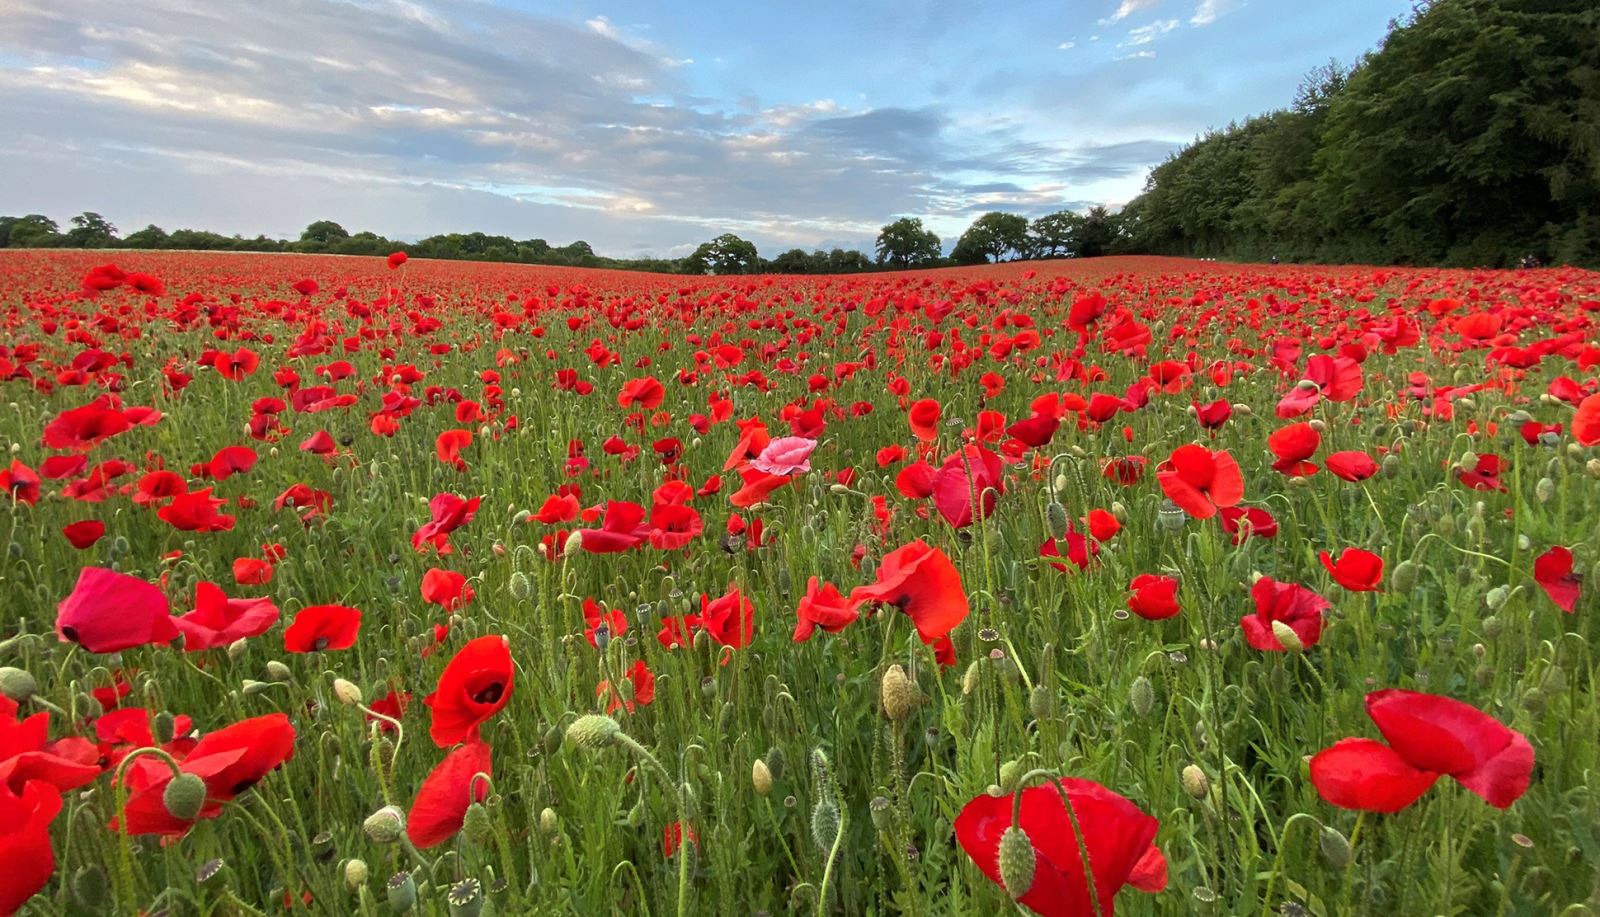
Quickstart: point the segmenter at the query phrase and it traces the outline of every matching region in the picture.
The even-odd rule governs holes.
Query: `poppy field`
[[[1167,258],[1105,258],[830,277],[694,277],[417,259],[154,252],[0,251],[0,481],[6,498],[0,582],[0,914],[999,914],[1600,914],[1600,717],[1596,705],[1600,600],[1600,273],[1215,264]]]

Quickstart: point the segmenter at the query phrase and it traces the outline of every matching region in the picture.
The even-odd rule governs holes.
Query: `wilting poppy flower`
[[[515,679],[515,671],[509,650],[509,641],[501,635],[487,635],[473,640],[464,645],[446,665],[435,691],[423,699],[432,712],[430,735],[439,747],[447,747],[477,734],[477,727],[504,707],[512,695]]]
[[[1177,580],[1168,576],[1147,573],[1135,576],[1128,587],[1133,593],[1127,603],[1129,610],[1146,620],[1160,620],[1176,616],[1181,610],[1176,595],[1179,585]]]
[[[464,744],[450,752],[425,778],[406,818],[407,837],[417,849],[427,849],[447,841],[461,830],[468,807],[487,798],[490,788],[490,780],[474,778],[479,774],[492,778],[491,747],[473,734]]]
[[[1273,623],[1280,622],[1292,630],[1304,648],[1311,648],[1320,640],[1325,613],[1330,606],[1327,600],[1308,588],[1294,583],[1281,582],[1264,576],[1257,580],[1251,592],[1256,611],[1241,618],[1240,622],[1247,642],[1256,650],[1281,652],[1287,650],[1274,632]]]
[[[1525,737],[1473,706],[1448,697],[1389,688],[1366,695],[1366,709],[1388,744],[1361,738],[1344,739],[1313,757],[1310,768],[1312,782],[1324,800],[1343,808],[1380,812],[1396,812],[1417,799],[1441,776],[1448,775],[1493,806],[1505,809],[1523,795],[1531,782],[1535,753]]]
[[[1358,592],[1376,591],[1379,587],[1384,568],[1384,561],[1380,556],[1359,548],[1346,547],[1335,561],[1327,551],[1319,551],[1319,560],[1338,584],[1349,591]]]
[[[429,503],[431,520],[424,524],[413,534],[412,541],[414,549],[423,551],[423,545],[432,545],[440,556],[452,553],[452,547],[449,541],[449,534],[473,520],[482,498],[476,497],[466,499],[450,493],[439,493]]]
[[[1160,823],[1127,799],[1092,781],[1068,777],[1061,780],[1072,809],[1070,814],[1055,785],[1037,786],[1023,790],[1015,827],[1022,831],[1033,850],[1035,862],[1032,882],[1016,899],[1043,917],[1088,917],[1097,913],[1112,917],[1116,895],[1137,877],[1137,889],[1155,892],[1165,887],[1165,870],[1155,859],[1163,858],[1153,844]],[[1004,888],[999,867],[1000,839],[1012,825],[1013,796],[980,795],[966,805],[954,821],[954,830],[960,846],[989,879]],[[1088,860],[1087,876],[1083,865],[1085,849]]]
[[[937,437],[937,425],[941,416],[941,407],[938,401],[931,399],[922,399],[912,404],[908,413],[908,419],[913,433],[917,439],[926,442],[933,442]]]
[[[475,594],[467,582],[466,576],[462,573],[435,568],[431,568],[424,574],[421,585],[421,596],[425,602],[441,606],[447,611],[454,611],[470,603]]]
[[[1243,478],[1237,463],[1226,450],[1214,452],[1200,445],[1190,444],[1178,447],[1158,469],[1157,478],[1166,496],[1191,516],[1202,519],[1213,517],[1219,509],[1234,506],[1243,498]]]
[[[965,619],[970,609],[958,572],[947,556],[937,549],[918,540],[897,549],[884,556],[878,570],[878,582],[851,590],[851,603],[874,602],[895,606],[911,618],[923,643],[927,644],[945,636]]]
[[[55,868],[49,825],[62,807],[60,791],[43,781],[29,781],[17,792],[0,782],[0,860],[6,864],[0,875],[0,914],[13,914],[50,881]]]
[[[794,475],[809,472],[811,468],[809,458],[817,445],[816,440],[797,436],[789,436],[771,440],[758,456],[751,463],[756,470],[769,474],[780,475]]]
[[[360,628],[362,613],[358,609],[340,605],[320,605],[306,607],[299,611],[284,633],[285,650],[289,652],[302,653],[327,650],[332,651],[347,649],[354,644]]]
[[[229,599],[218,585],[203,581],[196,584],[195,609],[173,620],[184,639],[184,651],[193,652],[230,644],[236,640],[261,635],[279,620],[279,610],[269,598]]]
[[[105,523],[101,520],[91,519],[70,523],[62,528],[62,533],[76,549],[82,550],[92,546],[103,537],[106,531]]]
[[[1566,613],[1573,613],[1581,594],[1581,577],[1573,573],[1573,558],[1570,549],[1559,545],[1550,548],[1536,559],[1534,565],[1534,579],[1554,603]]]
[[[56,630],[61,640],[78,643],[91,653],[112,653],[152,643],[168,643],[177,636],[178,630],[170,614],[169,602],[159,589],[143,580],[103,568],[86,567],[81,570],[73,592],[59,603]]]
[[[806,642],[818,626],[830,633],[836,633],[855,621],[859,616],[857,609],[858,602],[846,599],[832,583],[824,582],[813,576],[808,579],[806,592],[797,609],[797,622],[792,639],[796,642]]]
[[[1323,463],[1329,472],[1346,481],[1357,482],[1372,477],[1380,469],[1377,463],[1368,453],[1361,451],[1342,451],[1329,454]]]
[[[629,714],[635,712],[636,705],[650,705],[654,699],[655,677],[642,660],[636,660],[632,667],[624,671],[623,676],[631,685],[631,696],[625,696],[622,690],[612,691],[609,681],[603,680],[597,685],[596,694],[598,698],[607,698],[607,714],[612,714],[625,707]]]

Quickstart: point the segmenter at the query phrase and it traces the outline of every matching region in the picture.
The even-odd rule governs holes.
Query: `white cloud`
[[[1126,41],[1118,44],[1119,48],[1140,46],[1150,44],[1158,38],[1178,28],[1179,22],[1176,18],[1158,21],[1129,30]]]
[[[1076,47],[1076,43],[1072,41],[1064,41],[1057,45],[1058,50],[1066,51],[1071,50]]]
[[[586,21],[585,25],[596,35],[613,40],[621,40],[621,34],[605,15],[599,15]]]
[[[1100,25],[1106,25],[1122,21],[1137,12],[1155,7],[1161,0],[1121,0],[1120,4],[1110,17],[1100,20]]]
[[[1144,59],[1154,59],[1157,55],[1155,51],[1147,49],[1115,57],[1114,60],[1120,61]]]
[[[1232,11],[1235,7],[1233,0],[1201,0],[1189,21],[1190,25],[1198,27],[1208,25],[1214,22],[1221,16]]]

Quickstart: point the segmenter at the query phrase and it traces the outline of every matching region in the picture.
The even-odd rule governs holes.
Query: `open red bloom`
[[[620,390],[617,401],[620,407],[626,409],[655,410],[664,400],[665,389],[662,383],[653,377],[646,376],[641,378],[631,379],[624,383]]]
[[[1479,455],[1473,468],[1463,468],[1458,471],[1457,476],[1460,482],[1475,490],[1493,490],[1504,492],[1508,489],[1499,477],[1502,471],[1502,460],[1498,455],[1492,454]]]
[[[1213,517],[1219,508],[1233,507],[1244,497],[1243,476],[1231,454],[1224,450],[1212,451],[1200,445],[1189,444],[1178,447],[1158,468],[1157,477],[1165,495],[1191,516],[1202,519]]]
[[[404,251],[396,251],[389,254],[386,259],[387,267],[392,270],[400,267],[408,261],[408,254]]]
[[[18,703],[0,694],[0,787],[20,796],[31,782],[43,782],[64,793],[79,788],[93,781],[101,772],[98,751],[83,739],[72,738],[51,742],[48,737],[50,713],[42,712],[18,719]]]
[[[830,633],[836,633],[855,621],[859,616],[857,609],[859,603],[845,598],[832,583],[824,582],[813,576],[808,579],[806,592],[797,609],[797,623],[792,639],[796,642],[806,642],[818,626]]]
[[[1345,589],[1355,592],[1378,591],[1384,569],[1384,560],[1379,556],[1360,548],[1346,547],[1335,561],[1327,551],[1318,552],[1320,561],[1337,583]]]
[[[1573,613],[1581,594],[1581,578],[1573,572],[1573,558],[1570,549],[1560,545],[1552,547],[1537,558],[1534,564],[1534,579],[1554,603],[1566,613]]]
[[[269,598],[243,599],[229,599],[218,585],[203,581],[196,584],[195,609],[173,620],[184,637],[184,651],[193,652],[230,644],[236,640],[261,635],[279,620],[279,610]]]
[[[596,692],[597,698],[607,698],[607,713],[612,714],[625,707],[628,713],[633,713],[637,705],[650,705],[654,700],[655,677],[642,660],[636,660],[632,667],[624,671],[624,678],[631,686],[631,697],[625,696],[621,689],[613,692],[609,681],[603,680],[597,685]]]
[[[181,494],[174,497],[171,502],[156,512],[159,518],[181,531],[201,531],[205,532],[232,531],[236,517],[220,514],[217,508],[226,504],[227,500],[211,497],[212,488]]]
[[[1133,593],[1127,603],[1129,610],[1146,620],[1160,620],[1176,616],[1181,610],[1176,595],[1179,585],[1177,580],[1168,576],[1147,573],[1135,576],[1128,587]]]
[[[598,636],[601,629],[605,628],[607,640],[622,636],[628,629],[626,614],[620,610],[607,609],[592,598],[585,598],[582,611],[586,624],[585,636],[590,645],[598,649]]]
[[[754,619],[754,607],[750,600],[737,588],[730,585],[726,593],[714,600],[702,593],[699,624],[719,645],[740,648],[748,646],[753,637]]]
[[[1164,887],[1164,856],[1152,845],[1160,823],[1126,798],[1092,781],[1069,777],[1061,779],[1072,808],[1070,814],[1055,785],[1023,789],[1016,825],[1026,836],[1036,856],[1033,881],[1017,900],[1044,917],[1083,917],[1097,913],[1112,917],[1116,894],[1137,877],[1141,890],[1158,891]],[[980,795],[967,804],[953,822],[959,845],[990,880],[1000,885],[999,850],[1003,833],[1012,825],[1013,797]],[[1087,851],[1089,867],[1086,874],[1081,847]],[[1092,898],[1089,877],[1094,878]],[[1082,836],[1074,829],[1074,817]]]
[[[294,620],[284,632],[285,649],[289,652],[300,653],[328,650],[344,650],[353,645],[359,632],[362,614],[358,609],[340,605],[319,605],[304,608],[296,614]]]
[[[941,407],[938,401],[931,399],[922,399],[912,404],[908,413],[908,421],[915,437],[924,442],[933,442],[937,437],[937,425],[941,416]]]
[[[205,784],[205,803],[196,820],[218,817],[224,804],[253,787],[271,771],[293,757],[296,734],[286,715],[275,713],[238,722],[203,736],[179,763],[180,772],[201,777]],[[176,818],[167,811],[162,797],[173,776],[166,764],[152,758],[139,758],[125,774],[129,797],[123,813],[130,834],[183,835],[194,823]],[[120,830],[119,819],[112,819],[112,831]]]
[[[425,602],[441,606],[447,611],[454,611],[471,602],[475,594],[467,582],[466,576],[462,573],[435,568],[430,568],[424,575],[421,585],[421,597]]]
[[[631,502],[612,500],[607,502],[600,528],[581,530],[581,543],[584,550],[593,553],[617,553],[633,549],[641,545],[649,535],[649,527],[644,523],[645,509],[641,505]]]
[[[1223,528],[1231,537],[1232,543],[1237,546],[1252,537],[1273,538],[1277,534],[1278,528],[1276,519],[1267,510],[1256,507],[1236,507],[1223,508],[1220,512]]]
[[[440,677],[436,690],[423,700],[433,713],[429,736],[442,748],[477,735],[477,727],[504,707],[514,691],[515,675],[507,638],[499,635],[487,635],[473,640],[464,645],[447,664]]]
[[[439,461],[454,468],[458,471],[466,471],[468,466],[460,454],[462,450],[470,447],[474,437],[469,429],[455,429],[441,432],[436,439],[436,455]]]
[[[63,535],[74,548],[81,550],[91,547],[103,537],[107,529],[103,520],[91,519],[67,524],[62,529]]]
[[[452,553],[452,547],[449,541],[450,534],[473,519],[479,506],[481,498],[477,497],[466,499],[450,493],[439,493],[429,503],[431,520],[424,524],[413,534],[412,541],[414,549],[421,551],[425,544],[433,546],[439,555]]]
[[[111,396],[106,396],[88,405],[63,411],[43,429],[42,443],[50,449],[87,451],[109,438],[133,428],[134,423],[120,410],[112,407]]]
[[[1282,582],[1264,576],[1257,580],[1251,592],[1256,611],[1241,618],[1240,622],[1247,642],[1257,650],[1282,652],[1286,649],[1275,634],[1272,625],[1280,621],[1291,629],[1305,648],[1313,647],[1320,639],[1326,610],[1330,607],[1328,601],[1313,591],[1299,584]]]
[[[1600,445],[1600,392],[1586,397],[1580,402],[1571,424],[1571,432],[1578,443],[1583,446]]]
[[[1324,465],[1329,472],[1346,481],[1357,482],[1372,477],[1379,469],[1377,462],[1366,452],[1357,450],[1336,452],[1327,456]]]
[[[19,460],[13,459],[9,469],[0,470],[0,494],[22,504],[35,505],[39,500],[41,483],[39,475]]]
[[[996,453],[977,445],[969,445],[947,459],[932,477],[930,483],[935,506],[946,521],[955,528],[965,528],[979,518],[987,518],[992,514],[999,495],[1004,489],[1001,460]]]
[[[660,550],[680,550],[686,547],[703,532],[703,522],[698,512],[691,507],[679,504],[655,504],[650,513],[648,538],[652,546]]]
[[[1447,697],[1391,688],[1368,694],[1365,709],[1389,744],[1361,738],[1344,739],[1311,759],[1311,778],[1321,797],[1342,808],[1381,812],[1396,812],[1417,800],[1441,775],[1449,776],[1496,808],[1506,808],[1523,795],[1531,781],[1535,753],[1525,737],[1469,704]]]
[[[61,641],[76,642],[92,653],[112,653],[148,644],[169,642],[179,634],[171,615],[168,601],[159,589],[143,580],[103,568],[86,567],[81,570],[73,592],[59,603],[56,630]]]
[[[492,778],[491,748],[474,733],[467,742],[449,753],[425,778],[406,818],[407,837],[417,849],[427,849],[447,841],[461,830],[468,807],[487,798],[491,785],[487,779],[474,779],[479,773]]]
[[[13,914],[49,882],[56,869],[48,826],[63,806],[59,790],[42,781],[29,781],[17,792],[0,783],[0,860],[6,864],[0,874],[0,914]]]
[[[1318,466],[1307,460],[1312,457],[1320,446],[1321,439],[1320,434],[1310,423],[1302,422],[1288,425],[1275,431],[1268,436],[1268,446],[1276,458],[1272,466],[1276,471],[1292,477],[1308,476],[1318,471]]]
[[[897,549],[884,556],[878,570],[878,582],[851,590],[851,603],[876,602],[895,606],[911,618],[923,643],[929,644],[945,636],[965,619],[970,609],[958,572],[948,557],[936,548],[918,540]]]

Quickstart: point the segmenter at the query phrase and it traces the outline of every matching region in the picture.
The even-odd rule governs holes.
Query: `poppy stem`
[[[680,829],[683,833],[677,853],[678,859],[678,891],[677,900],[679,917],[685,917],[688,913],[689,887],[688,876],[689,853],[687,848],[692,843],[687,835],[689,823],[687,807],[681,788],[674,781],[670,773],[652,752],[625,732],[616,732],[615,741],[633,753],[657,772],[671,791],[678,808]]]
[[[120,762],[114,774],[113,781],[116,791],[116,810],[119,814],[117,835],[119,840],[118,891],[129,896],[123,900],[138,900],[133,885],[134,881],[127,807],[128,800],[125,779],[126,771],[132,762],[141,756],[155,756],[166,764],[170,772],[170,780],[179,777],[182,773],[176,760],[167,752],[159,747],[149,746],[134,750]]]
[[[1282,867],[1285,846],[1290,828],[1298,821],[1306,818],[1315,824],[1320,824],[1315,817],[1302,811],[1291,816],[1285,821],[1276,838],[1276,849],[1272,866],[1267,878],[1267,883],[1263,894],[1262,917],[1269,917],[1272,910],[1272,896],[1278,875]]]

